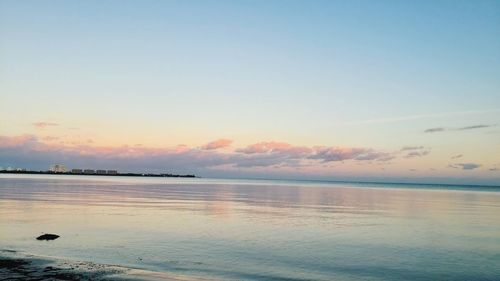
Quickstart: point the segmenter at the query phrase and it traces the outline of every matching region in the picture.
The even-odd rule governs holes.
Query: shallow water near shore
[[[77,176],[2,176],[0,180],[0,248],[72,260],[106,264],[220,280],[500,280],[500,193],[498,188],[429,185],[328,183],[277,181],[144,178],[108,178]],[[54,233],[62,236],[55,241],[36,241],[36,237],[44,233]]]

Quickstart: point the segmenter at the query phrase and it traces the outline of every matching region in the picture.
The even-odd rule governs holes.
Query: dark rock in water
[[[54,240],[60,237],[59,235],[53,234],[44,234],[36,238],[38,240],[45,240],[49,241],[50,240]]]

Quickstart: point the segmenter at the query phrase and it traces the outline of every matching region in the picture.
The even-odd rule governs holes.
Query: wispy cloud
[[[494,172],[500,171],[500,164],[495,164],[490,168],[487,170],[492,171],[496,171]]]
[[[431,149],[423,146],[405,146],[400,149],[400,152],[406,154],[402,157],[407,158],[422,157],[428,155],[431,151]]]
[[[353,160],[365,161],[368,160],[387,161],[393,159],[394,157],[392,154],[368,148],[359,148],[337,147],[316,147],[312,155],[307,158],[312,159],[316,159],[325,162]]]
[[[475,125],[457,128],[449,128],[439,127],[431,128],[424,130],[424,133],[432,133],[448,131],[457,131],[472,130],[486,128],[494,127],[497,125],[478,124],[479,125]]]
[[[431,128],[427,129],[423,132],[428,133],[442,132],[446,130],[445,128],[439,127],[434,127],[436,128]]]
[[[457,159],[463,157],[463,155],[461,154],[457,154],[459,155],[455,155],[450,158],[452,159]]]
[[[450,164],[449,167],[454,168],[462,169],[463,170],[473,170],[481,167],[482,165],[474,163],[459,163],[455,164]]]
[[[424,150],[420,151],[413,151],[408,153],[403,157],[408,158],[420,157],[428,155],[431,152],[428,150]]]
[[[42,129],[43,129],[47,127],[54,126],[59,126],[59,124],[58,123],[46,122],[36,122],[31,124],[37,128]]]
[[[207,150],[213,150],[223,148],[230,146],[233,141],[229,139],[219,139],[214,141],[213,141],[206,144],[201,147],[202,149]]]
[[[481,125],[476,125],[463,127],[456,129],[460,131],[461,130],[471,130],[476,129],[487,128],[495,126],[496,125],[489,125],[479,124]]]
[[[420,114],[400,116],[396,116],[383,118],[379,118],[347,122],[349,124],[362,124],[385,123],[390,123],[423,119],[437,118],[457,116],[466,115],[476,115],[496,112],[500,112],[500,109],[484,109],[482,110],[470,110],[466,111],[446,112],[438,113]]]
[[[405,146],[401,148],[401,151],[418,150],[423,149],[425,148],[422,146]]]

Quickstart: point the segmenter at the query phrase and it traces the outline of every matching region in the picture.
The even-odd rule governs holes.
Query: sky
[[[359,180],[394,180],[398,181],[500,184],[500,1],[97,1],[0,1],[0,166],[44,170],[54,163],[64,164],[69,168],[117,169],[123,172],[157,172],[190,173],[205,177]]]

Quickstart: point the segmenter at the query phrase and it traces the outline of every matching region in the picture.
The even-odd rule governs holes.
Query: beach
[[[0,178],[0,249],[2,278],[42,280],[49,278],[56,280],[350,280],[497,280],[500,274],[500,193],[497,187],[425,185],[243,180],[193,179],[152,179],[80,177],[52,176],[13,176]],[[61,236],[54,241],[39,241],[35,238],[46,233],[53,233]]]
[[[126,270],[122,268],[109,266],[99,265],[88,262],[71,262],[19,253],[15,251],[7,250],[0,250],[0,279],[5,280],[47,280],[52,279],[61,280],[109,280],[114,275],[124,274]]]
[[[209,281],[214,279],[188,277],[164,272],[157,272],[131,268],[114,265],[98,264],[90,262],[65,260],[55,258],[31,255],[10,250],[0,250],[0,279],[3,280],[99,280],[131,281],[135,280],[156,281],[162,280],[183,281]]]

